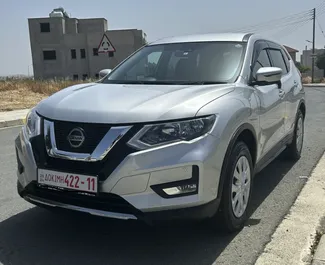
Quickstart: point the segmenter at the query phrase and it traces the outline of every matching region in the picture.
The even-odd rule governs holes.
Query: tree
[[[325,77],[325,53],[317,55],[316,64],[316,65],[318,68],[323,70],[323,77]]]
[[[296,66],[301,73],[305,73],[309,71],[311,69],[307,66],[305,66],[300,63],[301,62],[296,62]]]

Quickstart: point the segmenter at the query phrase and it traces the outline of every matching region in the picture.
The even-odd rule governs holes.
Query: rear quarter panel
[[[292,77],[296,82],[297,80],[297,85],[296,87],[292,87],[288,94],[287,92],[286,100],[287,104],[286,105],[286,132],[289,133],[293,131],[295,123],[296,117],[297,112],[301,102],[303,101],[305,104],[305,93],[304,86],[303,86],[300,74],[297,69],[293,62],[293,60],[290,61],[290,66]]]

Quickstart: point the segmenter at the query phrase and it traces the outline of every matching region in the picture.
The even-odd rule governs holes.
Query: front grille
[[[117,142],[114,146],[108,153],[103,160],[95,162],[78,161],[56,158],[50,157],[47,153],[45,147],[44,139],[44,135],[40,135],[35,137],[31,139],[31,143],[33,150],[34,157],[38,168],[53,170],[70,173],[83,174],[95,176],[98,176],[99,180],[102,181],[106,180],[110,175],[127,156],[132,153],[138,151],[132,148],[127,145],[127,143],[142,127],[142,125],[134,125],[124,136],[121,140]]]
[[[111,125],[103,124],[81,123],[61,121],[54,121],[54,127],[56,144],[58,149],[69,152],[80,153],[92,153],[102,139],[109,130]],[[69,142],[68,137],[71,131],[77,128],[81,129],[84,133],[85,139],[83,143],[80,147],[72,147]]]
[[[100,193],[99,195],[93,195],[81,194],[75,191],[67,191],[45,186],[38,186],[35,182],[31,182],[26,188],[24,192],[27,194],[65,204],[94,209],[121,213],[132,214],[140,214],[140,212],[120,196],[113,194]]]

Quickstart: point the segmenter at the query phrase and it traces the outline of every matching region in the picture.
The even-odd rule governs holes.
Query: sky
[[[289,16],[312,9],[323,4],[322,9],[319,9],[319,17],[316,10],[317,21],[316,26],[316,39],[315,44],[316,48],[323,48],[325,44],[325,35],[321,29],[325,29],[325,6],[325,0],[311,0],[307,1],[287,0],[258,1],[254,0],[235,0],[227,2],[212,0],[167,0],[163,1],[151,0],[121,0],[117,1],[97,0],[92,1],[62,0],[18,0],[14,1],[0,0],[0,5],[2,13],[0,19],[0,31],[1,35],[0,48],[0,76],[32,73],[32,61],[30,47],[28,25],[28,18],[47,17],[54,8],[63,7],[71,17],[82,18],[102,17],[108,19],[108,29],[136,28],[141,29],[147,34],[148,41],[153,41],[163,37],[179,35],[228,31],[265,22],[272,20]],[[292,47],[300,51],[304,50],[306,45],[310,48],[312,44],[305,40],[312,40],[312,21],[292,25],[286,20],[287,29],[283,24],[275,24],[272,32],[260,32],[267,37],[271,37],[285,45]]]

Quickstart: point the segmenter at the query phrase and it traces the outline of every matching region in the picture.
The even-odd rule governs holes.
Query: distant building
[[[310,68],[311,69],[312,67],[312,49],[310,49],[308,50],[306,46],[306,49],[302,52],[300,61],[303,66],[306,66]],[[318,55],[323,54],[325,53],[325,49],[315,49],[315,61],[314,74],[315,78],[322,78],[324,73],[324,70],[319,69],[316,65],[317,54]],[[311,70],[309,71],[304,74],[304,75],[308,75],[311,76]]]
[[[299,52],[299,51],[295,49],[285,45],[283,45],[284,47],[290,55],[294,62],[297,62],[296,57],[296,53]]]
[[[47,18],[28,18],[31,49],[35,79],[60,78],[71,78],[76,79],[97,78],[100,70],[107,68],[113,68],[132,53],[141,47],[146,43],[146,34],[141,30],[136,29],[114,30],[108,30],[107,21],[105,18],[90,18],[86,19],[70,18],[63,8],[57,8],[52,11]],[[98,54],[98,47],[105,32],[116,51],[108,54]]]

